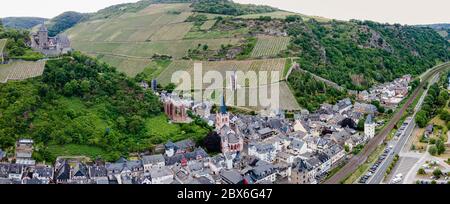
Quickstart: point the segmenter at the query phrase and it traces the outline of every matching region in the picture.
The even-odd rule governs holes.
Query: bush
[[[434,156],[437,155],[438,151],[435,145],[431,145],[433,146],[430,146],[429,151],[430,154]]]
[[[436,169],[433,171],[433,175],[437,178],[440,178],[442,175],[442,171],[440,169]]]
[[[418,172],[416,173],[419,175],[425,175],[426,173],[424,169],[423,168],[419,168]]]

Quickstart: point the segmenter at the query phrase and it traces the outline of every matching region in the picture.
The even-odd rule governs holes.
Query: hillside
[[[89,14],[84,14],[76,12],[68,11],[70,12],[65,12],[53,18],[48,22],[47,21],[47,25],[49,33],[49,36],[55,36],[60,33],[72,27],[78,23],[79,22],[86,18],[88,18]]]
[[[4,18],[0,18],[3,23],[4,27],[8,28],[21,29],[30,29],[37,25],[42,24],[43,22],[48,20],[48,19],[36,17],[8,17]]]
[[[128,152],[143,151],[147,150],[153,146],[171,140],[178,140],[187,138],[200,139],[207,134],[208,130],[194,124],[177,125],[168,123],[166,117],[161,114],[162,105],[157,97],[149,90],[144,90],[134,81],[119,73],[112,67],[78,53],[74,53],[70,56],[47,61],[44,73],[41,77],[19,82],[10,82],[0,85],[0,148],[5,149],[12,147],[19,138],[33,138],[40,148],[34,157],[40,160],[52,161],[61,151],[72,151],[69,147],[77,146],[73,153],[68,152],[68,155],[74,154],[92,156],[92,158],[100,157],[113,162],[121,156],[126,156]]]
[[[435,30],[443,37],[449,42],[450,42],[450,24],[432,24],[430,25],[420,25],[420,27],[429,27]]]
[[[74,48],[115,66],[121,71],[132,77],[137,76],[141,79],[150,80],[156,78],[161,79],[164,85],[173,71],[179,70],[195,61],[202,62],[215,61],[217,65],[208,66],[208,70],[231,68],[246,71],[249,66],[256,71],[266,70],[263,65],[273,59],[295,59],[300,68],[335,82],[348,89],[357,90],[367,89],[375,84],[390,81],[405,74],[419,75],[437,63],[449,60],[450,52],[449,43],[431,28],[383,24],[367,21],[337,21],[324,18],[307,16],[279,10],[271,7],[239,4],[224,0],[177,1],[158,0],[160,1],[143,1],[133,4],[126,4],[109,7],[91,15],[89,19],[82,22],[66,31]],[[289,100],[296,98],[301,105],[310,100],[313,104],[310,109],[325,101],[332,102],[343,95],[338,92],[332,96],[326,94],[319,98],[314,96],[328,90],[333,89],[322,84],[308,86],[310,90],[299,92],[295,89],[302,83],[294,79],[287,81],[293,90],[288,92]],[[292,77],[307,78],[295,73]],[[291,64],[286,64],[284,70],[289,69]],[[251,65],[254,60],[262,60]],[[292,92],[297,96],[293,97]]]

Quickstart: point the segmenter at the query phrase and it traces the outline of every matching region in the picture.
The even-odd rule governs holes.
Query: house
[[[309,163],[306,160],[302,159],[297,159],[292,168],[291,177],[291,183],[296,184],[313,184],[317,183],[316,179],[315,178],[315,174],[316,174],[314,166]]]
[[[362,144],[363,140],[359,134],[360,133],[358,133],[353,135],[348,139],[347,139],[344,145],[345,147],[346,145],[349,149],[349,153],[350,152],[354,149],[353,148],[360,144]]]
[[[278,154],[277,152],[276,162],[279,163],[284,163],[289,164],[287,165],[293,164],[294,160],[294,155],[290,154],[286,152],[279,152]]]
[[[56,164],[55,165],[55,180],[57,184],[62,183],[67,183],[70,179],[70,167],[69,163],[65,160],[64,160],[60,162],[58,160]]]
[[[209,156],[208,155],[204,149],[200,147],[194,150],[195,151],[190,152],[175,154],[174,156],[170,157],[166,156],[165,159],[165,163],[168,167],[169,166],[176,164],[180,164],[183,166],[187,166],[188,164],[188,162],[193,161],[205,159]]]
[[[185,139],[187,140],[182,140],[175,143],[174,143],[170,141],[166,144],[164,145],[165,147],[165,155],[167,155],[169,157],[174,156],[172,155],[184,153],[191,151],[195,148],[195,142],[189,139]]]
[[[368,91],[364,90],[364,91],[359,92],[358,97],[359,100],[364,101],[368,101],[369,99],[369,95]]]
[[[329,148],[324,151],[324,155],[325,154],[330,158],[331,162],[331,166],[333,166],[345,156],[345,150],[339,145],[336,144],[329,147]]]
[[[273,134],[273,130],[271,128],[267,127],[259,130],[257,130],[257,133],[261,139],[265,139],[271,137]]]
[[[373,120],[373,116],[372,115],[368,115],[365,121],[364,125],[364,129],[365,137],[371,139],[375,136],[375,132],[376,124]]]
[[[264,161],[270,162],[271,163],[275,160],[277,151],[276,150],[275,146],[273,144],[255,143],[250,143],[248,149],[248,155],[257,157],[258,158]]]
[[[293,139],[291,143],[288,148],[293,153],[297,155],[299,154],[303,154],[307,152],[308,150],[307,144],[302,140],[298,139]]]
[[[224,184],[239,184],[243,182],[243,177],[240,173],[235,170],[223,170],[219,172],[220,178]]]
[[[33,140],[29,139],[21,139],[17,141],[16,146],[15,154],[16,162],[17,164],[30,165],[35,165],[35,160],[32,159],[33,147]]]
[[[174,175],[171,169],[167,167],[163,166],[158,166],[156,165],[150,169],[149,170],[149,174],[151,179],[151,183],[154,184],[168,184],[172,183],[174,179]]]
[[[254,167],[246,173],[245,172],[244,179],[248,182],[252,184],[265,183],[267,183],[265,182],[271,183],[275,182],[277,170],[275,166],[265,161],[261,160],[259,161],[258,161],[255,167]]]
[[[108,171],[106,167],[102,165],[95,165],[93,166],[89,166],[88,168],[89,174],[89,178],[96,184],[109,184],[108,177]]]
[[[295,120],[294,126],[293,127],[295,132],[301,132],[305,134],[309,133],[309,127],[310,126],[306,125],[305,121],[301,120]]]
[[[317,176],[321,176],[327,173],[331,168],[332,164],[331,159],[329,155],[325,153],[319,153],[313,158],[317,158],[320,162],[319,167],[317,170],[316,178]]]
[[[85,164],[81,162],[76,162],[74,166],[70,170],[70,178],[71,182],[74,182],[78,184],[87,184],[89,181],[89,170],[86,164]]]
[[[333,107],[333,111],[337,112],[341,114],[346,111],[350,110],[352,107],[352,102],[350,98],[346,98],[344,99],[337,102],[339,103],[336,103]]]
[[[9,165],[8,174],[8,178],[13,180],[20,181],[21,181],[24,173],[24,165],[20,164],[11,164]]]
[[[148,171],[153,167],[161,167],[165,166],[165,159],[163,155],[161,154],[158,154],[156,155],[143,156],[142,158],[142,162],[144,167],[144,171]]]
[[[139,160],[133,161],[129,161],[123,158],[122,158],[117,161],[118,162],[112,163],[107,163],[106,166],[105,166],[108,172],[108,178],[111,180],[116,179],[119,184],[120,184],[124,183],[128,181],[129,177],[138,175],[138,174],[143,172],[144,168],[141,161]]]
[[[53,168],[48,166],[36,166],[34,169],[33,175],[32,177],[39,180],[42,184],[48,184],[53,180],[54,174]]]
[[[9,170],[9,168],[10,164],[8,163],[0,163],[0,178],[8,178]]]

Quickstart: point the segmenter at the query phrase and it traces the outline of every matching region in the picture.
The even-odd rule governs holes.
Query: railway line
[[[419,95],[420,91],[435,74],[440,72],[446,69],[450,68],[450,62],[445,63],[434,67],[421,78],[421,82],[398,112],[396,112],[392,118],[386,126],[371,140],[370,140],[361,153],[351,158],[347,164],[343,167],[334,175],[324,182],[324,184],[338,184],[340,183],[356,170],[359,166],[363,164],[379,145],[384,142],[386,138],[391,131],[400,120],[405,112],[408,108],[415,100]]]

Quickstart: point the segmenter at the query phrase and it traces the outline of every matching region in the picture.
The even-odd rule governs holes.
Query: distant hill
[[[57,16],[50,20],[48,24],[49,36],[54,36],[72,27],[78,23],[79,22],[86,18],[88,18],[89,14],[86,14],[70,11],[69,12],[65,12]]]
[[[42,24],[43,22],[49,20],[45,18],[33,17],[7,17],[1,19],[3,23],[3,24],[6,28],[23,29],[30,29],[39,24]]]
[[[450,42],[450,24],[433,24],[429,25],[419,25],[422,27],[427,27],[431,28],[435,30],[444,38],[449,42]]]

